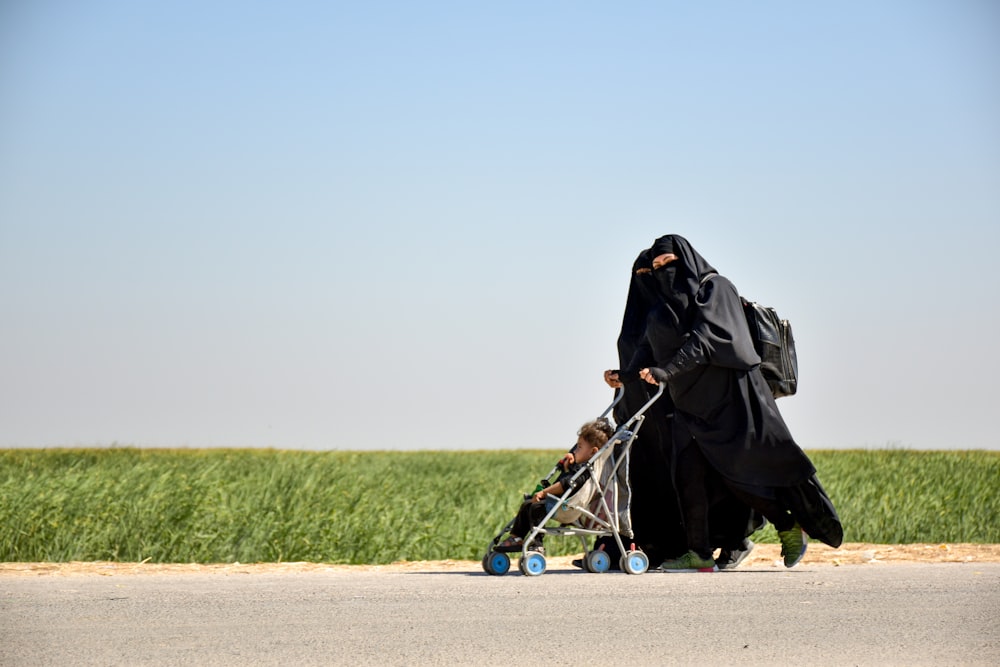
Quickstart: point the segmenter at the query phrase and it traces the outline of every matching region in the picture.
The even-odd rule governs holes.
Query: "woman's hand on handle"
[[[651,368],[642,368],[639,373],[640,378],[651,384],[656,385],[662,383],[666,383],[669,379],[669,374],[662,368],[651,367]]]

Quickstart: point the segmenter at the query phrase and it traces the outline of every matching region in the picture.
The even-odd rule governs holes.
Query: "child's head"
[[[613,429],[605,419],[598,419],[584,424],[578,432],[578,439],[574,451],[574,457],[577,462],[587,461],[605,444],[613,433]]]

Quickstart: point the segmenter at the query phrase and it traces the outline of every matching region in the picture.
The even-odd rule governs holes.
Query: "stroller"
[[[590,470],[590,478],[578,489],[568,488],[538,524],[532,527],[524,539],[518,566],[522,574],[537,577],[547,570],[544,554],[530,547],[538,535],[578,536],[584,551],[583,566],[588,572],[603,573],[611,569],[611,556],[602,549],[588,550],[587,537],[613,537],[621,554],[621,569],[629,574],[642,574],[648,570],[649,557],[632,542],[633,536],[630,514],[631,491],[628,472],[630,452],[649,407],[658,400],[665,390],[665,383],[660,383],[658,391],[629,419],[623,423],[592,458],[569,479],[573,482]],[[509,554],[496,549],[515,524],[512,518],[493,539],[482,561],[483,570],[491,575],[505,575],[510,569]],[[598,418],[605,418],[622,399],[624,390],[619,388],[612,403]],[[542,482],[541,488],[549,485],[549,478],[558,473],[561,467],[557,464]],[[559,527],[545,527],[550,520],[558,521]]]

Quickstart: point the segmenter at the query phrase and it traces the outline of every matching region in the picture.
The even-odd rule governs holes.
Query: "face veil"
[[[666,235],[656,239],[649,251],[650,257],[654,258],[664,254],[674,254],[677,259],[653,271],[654,285],[661,300],[674,311],[678,318],[683,320],[700,288],[702,278],[709,273],[715,273],[715,269],[695,250],[685,238],[677,235]]]

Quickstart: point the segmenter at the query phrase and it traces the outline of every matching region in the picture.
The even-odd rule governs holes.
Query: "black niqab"
[[[657,239],[649,251],[651,259],[667,254],[673,254],[678,258],[653,271],[656,287],[661,298],[677,315],[679,319],[684,320],[694,297],[698,292],[705,277],[716,273],[715,269],[695,250],[685,238],[677,235],[666,235]]]

